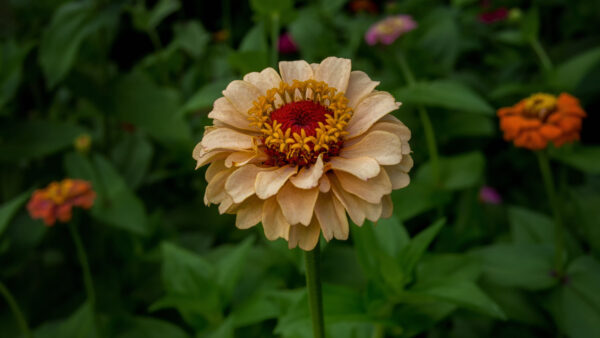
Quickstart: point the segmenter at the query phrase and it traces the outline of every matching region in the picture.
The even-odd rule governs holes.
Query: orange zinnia
[[[581,127],[581,121],[586,115],[576,98],[564,92],[557,97],[543,93],[537,93],[519,102],[513,106],[499,109],[497,113],[500,119],[500,127],[504,133],[504,139],[508,141],[513,140],[515,146],[535,150],[544,149],[550,140],[557,148],[566,142],[578,140]]]
[[[27,208],[32,218],[37,219],[42,218],[47,226],[53,226],[57,219],[61,222],[66,222],[70,220],[72,216],[72,207],[76,206],[81,208],[88,209],[92,207],[96,194],[92,189],[91,184],[87,181],[75,179],[65,179],[60,182],[53,182],[44,189],[36,190],[28,203]]]

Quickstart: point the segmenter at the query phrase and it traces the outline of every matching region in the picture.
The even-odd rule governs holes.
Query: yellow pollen
[[[548,115],[554,111],[556,107],[557,98],[553,95],[542,93],[538,93],[532,95],[525,100],[525,112],[527,115],[541,119],[545,119]]]

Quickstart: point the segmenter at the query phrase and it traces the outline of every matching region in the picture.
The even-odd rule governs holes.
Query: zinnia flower
[[[502,198],[498,192],[497,191],[497,190],[489,186],[482,186],[479,192],[479,197],[480,201],[485,202],[483,203],[497,205],[502,203]]]
[[[245,75],[243,79],[231,82],[223,92],[224,96],[215,101],[213,110],[208,116],[214,120],[214,125],[207,128],[203,138],[192,153],[198,167],[210,163],[205,175],[208,182],[204,198],[207,205],[219,204],[219,212],[236,214],[236,227],[246,229],[262,222],[266,237],[271,240],[282,238],[288,240],[290,249],[297,246],[307,251],[314,248],[322,231],[325,239],[347,239],[349,230],[346,212],[355,224],[362,225],[365,219],[373,221],[391,215],[393,206],[390,196],[392,189],[402,188],[409,184],[408,172],[413,165],[408,142],[412,133],[405,125],[389,113],[400,106],[389,93],[373,90],[379,83],[370,79],[363,71],[351,71],[351,60],[330,57],[317,64],[309,64],[304,61],[279,62],[280,74],[271,68]]]
[[[44,189],[36,190],[28,203],[27,208],[32,218],[37,219],[43,219],[46,225],[53,226],[57,219],[61,222],[68,222],[72,216],[72,207],[80,207],[86,209],[92,208],[96,195],[89,182],[83,180],[73,179],[65,179],[60,182],[53,182]]]
[[[486,24],[490,24],[496,22],[501,21],[507,18],[509,13],[507,9],[508,8],[502,7],[497,9],[487,12],[480,13],[478,17],[481,22]]]
[[[298,50],[296,43],[293,41],[292,37],[289,33],[285,33],[281,35],[280,36],[278,40],[278,51],[283,54],[288,54],[297,52]]]
[[[586,116],[577,99],[569,94],[563,93],[556,97],[552,95],[543,93],[537,93],[519,102],[513,106],[499,109],[497,113],[500,119],[500,127],[504,133],[504,139],[508,141],[513,140],[515,146],[535,150],[539,150],[545,148],[550,140],[557,148],[566,142],[579,140],[582,119]]]
[[[390,45],[403,34],[416,28],[417,24],[410,15],[398,15],[389,17],[378,22],[371,26],[365,35],[366,44],[373,45],[380,43],[386,45]]]

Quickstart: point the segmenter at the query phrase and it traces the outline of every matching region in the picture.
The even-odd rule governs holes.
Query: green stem
[[[564,238],[564,231],[558,198],[556,192],[552,173],[548,157],[546,151],[542,150],[536,152],[540,169],[547,194],[549,198],[555,221],[555,268],[557,276],[560,278],[563,273],[563,253],[565,249]]]
[[[405,79],[409,86],[414,86],[416,82],[415,78],[407,62],[403,52],[402,51],[398,51],[397,56],[398,54],[398,62]]]
[[[155,28],[153,28],[148,30],[148,34],[156,51],[158,51],[162,49],[162,44],[159,37],[157,32]]]
[[[374,327],[372,338],[381,338],[385,337],[385,329],[383,325],[381,324],[375,324]]]
[[[8,304],[11,310],[24,337],[28,338],[32,337],[29,327],[25,318],[16,301],[10,292],[4,284],[4,283],[0,282],[0,292],[3,296]]]
[[[306,282],[307,286],[309,301],[309,305],[311,314],[313,329],[313,338],[324,338],[325,336],[324,322],[320,276],[320,263],[319,258],[320,250],[319,241],[316,246],[312,251],[305,251]]]
[[[95,305],[95,294],[94,289],[93,282],[88,261],[87,256],[78,231],[74,222],[69,222],[69,227],[74,243],[76,247],[77,255],[82,268],[84,285],[86,290],[88,301],[93,308]]]
[[[278,51],[279,29],[279,13],[275,12],[271,14],[271,29],[270,33],[271,45],[271,51],[270,60],[273,67],[277,68],[278,56]]]
[[[534,50],[540,61],[544,70],[544,71],[548,72],[552,70],[553,66],[551,61],[542,45],[537,37],[534,37],[529,39],[530,44],[533,50]]]

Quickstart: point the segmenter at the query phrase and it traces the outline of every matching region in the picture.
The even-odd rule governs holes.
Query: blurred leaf
[[[210,332],[206,335],[204,335],[204,337],[211,338],[233,338],[235,337],[234,333],[234,329],[235,329],[233,320],[229,317],[218,326],[214,331]]]
[[[7,227],[17,211],[18,211],[31,195],[31,191],[26,191],[11,200],[6,202],[0,206],[0,237]]]
[[[69,2],[64,4],[57,9],[53,16],[49,26],[45,29],[41,40],[39,52],[39,61],[47,80],[48,87],[52,88],[66,76],[72,67],[77,55],[80,45],[87,37],[105,26],[116,24],[119,15],[119,11],[117,7],[111,7],[99,13],[95,11],[97,7],[93,1],[83,1],[79,2]]]
[[[523,291],[512,288],[508,288],[496,286],[491,287],[486,284],[485,291],[502,309],[510,321],[515,321],[543,328],[548,326],[548,321],[545,315],[539,307],[534,297],[527,297],[530,295]]]
[[[121,142],[115,145],[112,151],[111,156],[112,160],[122,174],[124,180],[131,189],[135,189],[139,187],[143,179],[148,172],[154,151],[151,143],[141,132],[123,134]]]
[[[325,25],[323,20],[318,12],[312,8],[308,8],[299,11],[297,17],[289,26],[289,31],[303,58],[309,62],[316,62],[330,55],[337,55],[338,45],[334,34],[329,27]]]
[[[492,282],[502,286],[515,287],[530,290],[539,290],[546,289],[556,284],[556,279],[551,276],[553,268],[553,250],[545,246],[528,244],[496,244],[472,252],[475,256],[480,257],[484,274]]]
[[[153,82],[146,74],[137,71],[123,77],[116,86],[115,99],[117,117],[122,121],[131,123],[140,128],[147,131],[153,137],[169,146],[174,144],[186,146],[191,139],[190,129],[178,112],[180,108],[180,99],[178,93],[172,90],[158,87]]]
[[[34,338],[60,338],[64,337],[81,338],[95,338],[100,337],[97,331],[92,307],[88,303],[84,303],[81,307],[74,312],[71,316],[63,320],[44,324],[34,332]]]
[[[458,190],[472,187],[479,184],[483,177],[485,162],[484,156],[478,151],[449,157],[439,157],[441,179],[441,187],[450,190]],[[417,174],[417,180],[426,181],[432,182],[433,180],[431,161],[429,161],[421,166]]]
[[[343,7],[350,0],[320,0],[319,3],[320,8],[326,13],[330,15],[336,15]]]
[[[200,110],[212,108],[214,101],[218,98],[222,96],[222,91],[224,91],[231,79],[224,79],[207,83],[196,92],[185,104],[181,110],[181,113],[184,114]]]
[[[255,12],[266,15],[270,15],[273,13],[282,13],[287,11],[293,8],[293,0],[250,0],[250,5]]]
[[[411,181],[411,183],[405,188],[398,190],[392,191],[392,197],[394,204],[394,213],[400,221],[408,220],[408,219],[432,209],[439,205],[443,205],[451,200],[451,196],[449,192],[436,189],[429,180],[419,180],[417,176],[417,179]]]
[[[216,281],[228,301],[243,271],[244,264],[254,241],[254,237],[249,237],[238,245],[233,248],[230,252],[219,260],[216,265]]]
[[[494,38],[501,42],[514,45],[519,46],[526,44],[527,42],[524,38],[522,31],[510,29],[512,30],[504,30],[499,32],[494,35]]]
[[[557,67],[551,79],[552,83],[555,88],[571,92],[575,90],[584,77],[589,74],[596,65],[600,64],[600,47],[596,47],[580,54],[557,66]]]
[[[540,24],[539,21],[539,10],[535,7],[531,7],[529,11],[522,17],[521,22],[521,31],[525,40],[538,39],[539,29]]]
[[[439,280],[450,279],[470,281],[476,281],[481,273],[481,268],[479,263],[475,258],[462,254],[432,254],[423,257],[420,261],[416,269],[416,278],[419,283],[430,283]]]
[[[228,60],[233,69],[237,70],[241,74],[246,74],[252,72],[259,71],[269,66],[268,57],[268,53],[265,51],[240,51],[236,52],[233,52],[229,54]]]
[[[132,327],[128,328],[126,331],[117,336],[117,338],[186,338],[190,336],[185,331],[169,322],[150,317],[137,317],[132,320]]]
[[[440,8],[432,11],[430,15],[426,18],[425,28],[427,29],[420,40],[420,46],[430,54],[436,61],[447,69],[452,68],[455,63],[460,51],[461,43],[461,37],[456,20],[456,16],[454,11]]]
[[[268,52],[268,43],[266,38],[266,34],[264,26],[262,23],[258,23],[251,29],[246,34],[240,43],[239,50],[240,52],[253,51],[261,51]]]
[[[457,111],[490,115],[494,114],[494,109],[482,98],[472,90],[460,83],[447,80],[438,80],[440,81],[420,82],[415,85],[401,88],[395,91],[394,96],[401,102],[412,104],[421,104],[427,106],[439,107]]]
[[[373,231],[379,245],[386,253],[392,257],[397,257],[400,251],[410,243],[410,239],[406,230],[394,214],[393,216],[387,219],[379,219],[373,227]]]
[[[198,58],[204,54],[211,37],[199,21],[190,21],[179,25],[175,25],[175,40],[177,44],[194,58]]]
[[[63,149],[72,146],[76,137],[84,133],[85,130],[75,125],[69,123],[38,120],[31,120],[33,121],[4,123],[0,124],[0,161],[21,161],[50,155]]]
[[[277,292],[271,291],[260,290],[254,293],[250,298],[234,310],[231,316],[233,318],[234,324],[237,327],[247,326],[253,324],[261,322],[268,319],[277,318],[281,311],[281,300]]]
[[[10,101],[15,94],[21,82],[22,65],[25,57],[35,44],[31,42],[19,45],[13,40],[9,40],[0,44],[0,115],[5,115],[6,111],[3,109],[4,105]]]
[[[402,249],[399,255],[399,264],[405,272],[405,273],[411,275],[417,263],[421,258],[437,234],[445,223],[445,219],[440,219],[414,237],[409,244]]]
[[[445,140],[462,137],[488,137],[493,136],[496,130],[496,121],[487,116],[456,112],[451,114],[443,114],[436,116],[436,125],[441,127],[434,127],[436,131],[436,139]]]
[[[559,148],[555,148],[551,147],[549,153],[552,158],[589,174],[600,174],[600,146],[585,146],[578,144],[571,145],[564,145]]]
[[[515,243],[532,243],[553,245],[554,241],[554,224],[551,218],[545,215],[519,207],[512,206],[514,207],[509,207],[508,214],[509,221],[511,228],[511,234]]]
[[[146,10],[144,3],[146,1],[138,1],[136,5],[132,9],[133,22],[135,27],[139,30],[148,32],[155,29],[166,17],[175,12],[182,6],[178,0],[159,0],[151,10]]]

